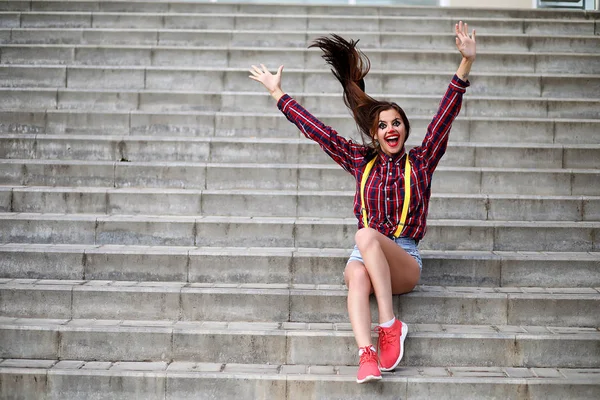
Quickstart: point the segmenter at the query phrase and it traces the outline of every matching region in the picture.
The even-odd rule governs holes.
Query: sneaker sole
[[[379,374],[379,376],[370,375],[364,378],[365,379],[360,380],[357,378],[356,382],[360,384],[365,383],[372,381],[377,381],[382,379],[382,378]]]
[[[384,372],[388,372],[394,370],[400,362],[403,357],[404,349],[404,342],[408,332],[408,325],[402,322],[402,334],[400,340],[400,352],[399,356],[397,360],[392,367],[388,368],[382,368],[380,365],[380,371]]]

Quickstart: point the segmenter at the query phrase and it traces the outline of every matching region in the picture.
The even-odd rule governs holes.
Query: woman
[[[462,56],[462,60],[430,125],[422,145],[406,153],[404,144],[410,132],[409,122],[403,110],[395,103],[375,100],[365,93],[364,78],[370,67],[369,59],[355,47],[357,42],[348,42],[336,35],[317,39],[310,47],[320,47],[324,53],[323,57],[332,67],[332,71],[343,87],[345,104],[351,111],[363,138],[363,145],[345,139],[311,115],[281,89],[282,65],[274,76],[264,65],[252,67],[250,78],[262,83],[277,102],[278,108],[309,138],[316,141],[331,158],[355,177],[357,184],[354,211],[358,219],[358,230],[355,236],[355,246],[343,273],[348,290],[348,311],[360,358],[357,383],[381,379],[381,371],[392,371],[403,357],[403,344],[408,329],[407,325],[396,318],[393,312],[392,295],[410,292],[419,281],[422,264],[417,245],[425,233],[432,174],[445,151],[451,126],[461,108],[462,96],[469,84],[468,76],[476,55],[475,30],[469,36],[467,24],[461,21],[455,25],[456,45]],[[369,296],[374,292],[377,302],[379,319],[378,334],[379,356],[372,344]]]

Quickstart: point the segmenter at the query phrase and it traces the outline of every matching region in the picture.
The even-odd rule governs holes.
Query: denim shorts
[[[420,269],[422,270],[422,260],[415,240],[411,238],[405,237],[400,237],[396,239],[395,238],[395,242],[417,261]],[[355,245],[353,250],[347,263],[354,261],[358,261],[364,264],[364,262],[357,246]]]

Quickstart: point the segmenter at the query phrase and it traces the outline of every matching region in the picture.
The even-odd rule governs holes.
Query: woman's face
[[[406,137],[406,131],[405,126],[399,113],[395,109],[391,108],[390,109],[380,112],[375,139],[379,143],[380,147],[385,154],[390,156],[399,153],[403,148]]]

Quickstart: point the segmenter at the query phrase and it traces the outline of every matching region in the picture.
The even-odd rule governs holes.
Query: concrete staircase
[[[421,7],[278,6],[250,4],[144,1],[0,1],[0,399],[447,399],[600,399],[600,14],[586,12],[445,9]],[[247,78],[249,64],[285,65],[284,89],[345,136],[354,136],[355,127],[342,102],[341,89],[316,51],[305,49],[312,38],[332,32],[359,40],[374,65],[365,85],[373,97],[394,99],[407,111],[413,127],[409,145],[418,144],[458,63],[451,27],[460,18],[478,31],[478,57],[461,113],[452,130],[449,148],[434,177],[428,234],[420,246],[424,259],[422,282],[412,293],[394,299],[398,315],[411,326],[402,365],[378,384],[356,385],[356,348],[347,316],[342,273],[357,225],[351,211],[354,181],[283,118],[261,86]]]

